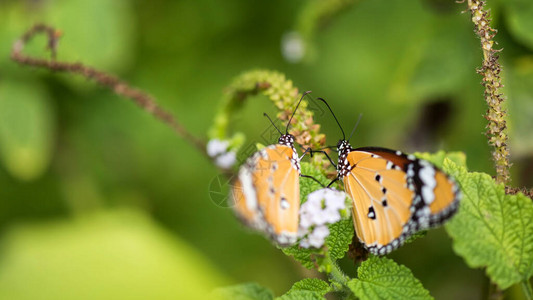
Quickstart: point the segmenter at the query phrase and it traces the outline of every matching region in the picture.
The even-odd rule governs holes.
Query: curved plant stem
[[[346,286],[350,278],[346,275],[334,261],[333,262],[328,254],[324,258],[324,264],[330,267],[326,272],[331,281],[341,286]]]
[[[244,146],[245,139],[243,134],[239,132],[234,133],[230,132],[230,126],[233,116],[242,108],[244,103],[251,95],[264,95],[272,102],[278,111],[277,118],[281,122],[277,125],[284,131],[291,116],[294,112],[294,116],[288,129],[296,138],[296,143],[306,148],[318,149],[323,147],[325,143],[325,135],[320,132],[320,125],[315,123],[313,118],[316,113],[323,113],[321,106],[310,96],[306,96],[295,112],[295,104],[302,95],[292,81],[280,72],[259,69],[248,71],[236,77],[233,81],[225,90],[224,97],[218,112],[215,116],[213,124],[208,132],[208,139],[214,139],[229,140],[233,150],[238,151],[242,148],[246,158],[257,150],[256,146],[257,142],[252,142]],[[320,155],[316,155],[310,160],[314,165],[323,169],[330,164]],[[267,128],[274,130],[274,135],[278,134],[271,126]],[[273,142],[265,139],[260,142]],[[264,124],[268,124],[266,118]]]
[[[194,136],[169,112],[160,107],[156,102],[154,98],[146,93],[127,84],[127,83],[116,77],[80,63],[75,63],[56,61],[56,50],[58,42],[60,36],[60,32],[52,27],[44,24],[37,24],[32,27],[17,40],[13,45],[11,56],[12,59],[20,64],[49,69],[50,70],[77,74],[88,79],[92,79],[101,85],[108,88],[117,94],[125,97],[131,100],[144,110],[174,130],[176,134],[184,139],[199,150],[203,154],[207,157],[206,148],[206,143],[200,139]],[[31,57],[23,54],[24,47],[35,35],[41,33],[48,35],[48,48],[51,52],[51,60]]]

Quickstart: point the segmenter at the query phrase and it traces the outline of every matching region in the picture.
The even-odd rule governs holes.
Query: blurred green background
[[[261,67],[283,72],[302,90],[313,90],[313,96],[327,98],[348,132],[361,112],[364,116],[352,142],[354,146],[379,146],[410,151],[465,151],[470,169],[494,174],[484,132],[486,107],[479,76],[474,71],[481,63],[481,51],[468,13],[460,13],[467,5],[442,0],[302,1],[252,1],[0,0],[0,299],[161,299],[200,298],[214,287],[256,280],[280,295],[300,278],[319,275],[305,269],[281,253],[268,240],[243,228],[228,208],[215,204],[210,196],[210,184],[220,173],[201,154],[148,114],[109,91],[77,77],[17,65],[8,58],[13,41],[36,22],[45,22],[63,31],[58,52],[59,60],[80,61],[117,75],[154,96],[195,135],[205,137],[224,90],[238,74]],[[533,1],[524,0],[490,0],[499,45],[508,107],[513,185],[533,187]],[[482,270],[471,270],[452,251],[449,239],[441,228],[389,255],[409,267],[436,299],[472,299],[481,298],[486,284]],[[257,96],[249,99],[234,128],[245,132],[249,141],[259,141],[268,124],[261,116],[262,111],[274,110],[266,98]],[[305,55],[295,63],[282,56],[282,39],[295,30],[303,38]],[[333,145],[341,135],[329,114],[317,114],[316,119]],[[41,36],[28,45],[26,53],[45,58],[45,38]],[[352,276],[356,270],[349,259],[343,260],[343,269]]]

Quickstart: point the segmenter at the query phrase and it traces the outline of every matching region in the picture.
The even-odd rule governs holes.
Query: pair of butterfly
[[[377,147],[366,147],[354,149],[346,139],[341,126],[325,99],[317,98],[325,103],[342,131],[343,137],[337,144],[338,164],[332,163],[337,168],[337,176],[334,181],[341,180],[347,193],[353,201],[353,220],[357,237],[367,250],[376,255],[384,255],[398,248],[411,235],[418,231],[430,228],[441,224],[452,216],[457,210],[460,194],[457,184],[443,172],[429,162],[401,152]],[[287,246],[296,243],[299,220],[300,196],[299,177],[311,177],[301,174],[300,161],[306,153],[300,157],[294,147],[295,137],[287,132],[291,121],[306,92],[299,101],[289,122],[285,134],[281,134],[278,144],[268,146],[253,154],[240,168],[237,179],[232,187],[232,198],[236,213],[248,226],[266,233],[276,242],[282,246]]]

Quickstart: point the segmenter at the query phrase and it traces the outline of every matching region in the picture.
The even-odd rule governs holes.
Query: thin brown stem
[[[87,79],[91,79],[103,86],[108,88],[117,94],[125,97],[137,104],[140,108],[149,113],[162,122],[173,129],[175,133],[197,148],[203,154],[207,157],[206,148],[206,143],[193,135],[169,112],[165,110],[158,105],[153,97],[144,92],[129,85],[122,80],[114,76],[85,65],[81,63],[75,63],[59,61],[56,60],[56,54],[58,41],[60,36],[60,32],[52,27],[44,24],[36,24],[20,37],[13,45],[11,56],[13,60],[23,65],[44,68],[55,71],[77,74]],[[26,43],[30,41],[35,35],[40,33],[45,33],[48,37],[48,48],[51,52],[51,60],[31,57],[23,54]]]

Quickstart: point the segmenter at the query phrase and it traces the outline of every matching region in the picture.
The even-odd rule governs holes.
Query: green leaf
[[[486,267],[486,272],[493,282],[497,283],[500,288],[505,289],[518,282],[527,280],[533,275],[533,201],[522,194],[512,195],[506,195],[503,184],[497,185],[489,175],[482,173],[471,172],[447,159],[444,163],[444,170],[448,172],[455,177],[461,187],[463,194],[458,213],[445,227],[448,233],[453,238],[453,248],[456,253],[463,257],[470,267]]]
[[[348,286],[353,293],[362,300],[369,299],[433,299],[427,290],[422,285],[418,279],[416,279],[408,268],[404,266],[396,264],[393,260],[385,258],[380,258],[373,256],[364,261],[358,269],[358,278],[352,280],[348,282]]]
[[[329,249],[331,259],[336,260],[343,258],[345,254],[348,250],[353,238],[354,230],[352,219],[348,218],[349,219],[343,219],[336,223],[329,225],[330,235],[326,239],[326,244],[328,251]]]
[[[216,289],[213,293],[213,295],[216,299],[239,300],[269,300],[274,299],[273,293],[267,288],[263,287],[256,283],[245,283],[242,284],[226,287]]]
[[[301,263],[305,267],[308,269],[316,268],[316,256],[321,254],[321,249],[309,248],[303,248],[298,245],[300,244],[296,244],[289,247],[281,248],[284,254],[291,256],[297,261]]]
[[[11,175],[21,180],[32,180],[40,176],[48,167],[51,157],[52,147],[54,143],[54,114],[47,91],[35,82],[29,83],[6,80],[0,80],[0,158]]]
[[[423,231],[420,231],[415,233],[411,235],[404,241],[404,245],[409,243],[413,242],[418,239],[426,236],[427,234],[427,230]]]
[[[325,299],[323,295],[322,297],[319,293],[310,291],[294,291],[296,292],[289,293],[276,298],[276,300],[320,300]]]
[[[315,278],[306,278],[302,280],[295,283],[291,288],[289,292],[293,291],[297,291],[304,290],[318,292],[323,296],[324,295],[328,292],[330,291],[330,287],[328,283],[322,280]]]
[[[322,280],[315,278],[306,278],[302,280],[297,282],[296,282],[286,294],[275,299],[281,300],[298,299],[307,299],[311,300],[318,299],[324,299],[325,294],[329,292],[331,289],[328,283]]]

